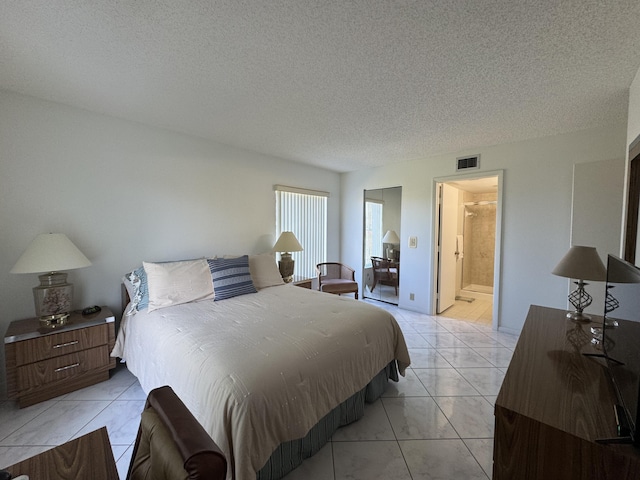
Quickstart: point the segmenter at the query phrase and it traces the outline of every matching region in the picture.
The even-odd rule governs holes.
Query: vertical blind
[[[382,248],[383,228],[382,224],[383,214],[383,204],[378,201],[366,200],[365,205],[365,268],[372,267],[371,256],[382,256]]]
[[[327,238],[327,201],[328,193],[276,185],[275,189],[276,197],[276,240],[283,231],[292,231],[304,249],[300,252],[291,252],[295,263],[294,276],[309,277],[315,276],[316,263],[326,262]]]

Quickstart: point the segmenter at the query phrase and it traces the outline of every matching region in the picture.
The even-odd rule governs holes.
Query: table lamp
[[[595,247],[581,246],[572,246],[569,250],[552,271],[552,274],[563,277],[578,280],[574,283],[578,286],[574,291],[569,294],[568,298],[575,311],[567,313],[567,317],[576,322],[590,322],[591,318],[582,311],[592,303],[592,297],[586,292],[584,288],[587,284],[583,280],[604,281],[606,277],[606,270],[597,252]]]
[[[81,251],[63,234],[39,234],[30,244],[11,270],[10,273],[44,273],[39,275],[40,285],[33,288],[36,314],[43,325],[48,326],[60,325],[65,323],[73,304],[73,284],[66,282],[67,274],[58,271],[82,268],[92,264]]]
[[[400,243],[400,240],[397,234],[394,230],[388,230],[385,234],[382,240],[383,245],[385,243],[394,245]],[[389,259],[393,259],[394,252],[393,248],[388,248],[385,256]]]
[[[303,251],[303,248],[293,233],[289,231],[283,231],[280,235],[272,250],[275,252],[281,252],[281,258],[279,262],[279,270],[284,281],[288,283],[293,280],[294,264],[294,260],[293,260],[290,252]]]
[[[609,314],[615,310],[621,305],[613,294],[615,286],[624,288],[624,284],[635,283],[640,283],[640,276],[637,269],[633,268],[626,268],[626,262],[616,257],[609,255],[607,267],[607,278],[605,302],[605,313],[604,326],[609,327],[619,327],[618,321],[614,318],[609,317]]]

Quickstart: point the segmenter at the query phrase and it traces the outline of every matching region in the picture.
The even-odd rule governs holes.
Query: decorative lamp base
[[[582,323],[588,323],[592,321],[591,317],[588,315],[584,314],[581,312],[576,311],[574,312],[568,312],[565,316],[575,322]]]
[[[575,311],[567,313],[567,317],[573,321],[581,323],[586,323],[591,322],[591,318],[589,315],[583,314],[584,309],[591,305],[592,301],[592,297],[586,292],[584,288],[588,284],[581,280],[576,281],[578,282],[573,282],[578,286],[575,290],[569,294],[568,298],[569,302],[575,309]]]
[[[294,266],[295,262],[292,258],[290,253],[281,253],[281,259],[279,262],[279,270],[284,281],[288,283],[292,282],[293,278]]]
[[[69,313],[64,313],[60,314],[45,316],[41,316],[39,319],[41,327],[54,328],[65,325],[70,315]]]
[[[39,276],[40,285],[33,288],[36,315],[40,317],[42,323],[49,325],[54,324],[58,325],[65,321],[68,314],[71,310],[73,299],[73,284],[66,283],[67,273],[50,272]]]

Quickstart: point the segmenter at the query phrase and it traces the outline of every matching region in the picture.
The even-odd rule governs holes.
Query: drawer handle
[[[61,348],[69,346],[78,344],[80,342],[77,340],[69,342],[66,343],[60,344],[58,344],[53,346],[54,349],[59,348]]]
[[[81,364],[79,363],[76,363],[63,367],[58,368],[54,370],[54,372],[58,372],[73,368],[77,367]]]

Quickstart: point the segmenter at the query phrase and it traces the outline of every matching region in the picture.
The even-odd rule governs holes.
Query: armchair
[[[318,290],[339,295],[345,293],[354,293],[357,300],[358,298],[358,284],[355,280],[355,271],[351,268],[343,264],[336,262],[317,263],[316,269],[318,280]]]
[[[126,480],[151,480],[196,479],[207,478],[213,480],[222,480],[226,479],[227,462],[221,451],[180,399],[168,385],[150,391],[143,412]]]
[[[398,264],[390,260],[379,257],[371,257],[373,268],[373,272],[374,276],[371,291],[373,291],[378,283],[382,285],[389,285],[394,287],[396,296],[398,295]]]

